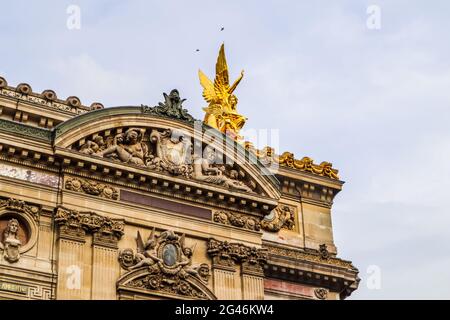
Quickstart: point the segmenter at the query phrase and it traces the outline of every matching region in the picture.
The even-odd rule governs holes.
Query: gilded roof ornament
[[[199,75],[200,83],[203,88],[203,97],[208,104],[208,106],[202,109],[205,111],[204,123],[228,135],[233,139],[238,141],[242,139],[239,133],[240,129],[245,125],[246,118],[238,113],[236,109],[238,99],[233,93],[243,77],[243,69],[237,80],[230,86],[228,68],[225,55],[224,44],[222,44],[218,56],[216,66],[216,73],[214,83],[199,69]]]
[[[308,157],[304,157],[301,159],[296,159],[293,153],[289,152],[284,152],[280,155],[275,154],[275,152],[273,148],[267,146],[261,150],[256,149],[251,142],[246,141],[244,144],[245,149],[252,152],[257,156],[260,161],[265,164],[276,163],[283,167],[286,167],[303,171],[337,180],[339,180],[338,171],[332,167],[332,163],[324,161],[319,164],[315,164],[313,159]]]

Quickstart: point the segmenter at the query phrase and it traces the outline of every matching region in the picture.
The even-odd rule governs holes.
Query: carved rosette
[[[109,186],[105,184],[94,181],[87,180],[78,178],[72,178],[68,177],[65,183],[65,189],[73,191],[85,193],[91,195],[102,197],[107,199],[118,200],[119,196],[119,189]]]
[[[316,288],[314,291],[314,293],[317,299],[322,300],[326,300],[328,296],[328,290],[324,288]]]
[[[263,274],[263,267],[267,262],[268,256],[266,250],[248,246],[238,243],[231,243],[227,241],[220,241],[213,238],[210,238],[208,242],[208,247],[207,252],[210,257],[212,257],[214,268],[222,268],[234,270],[235,264],[242,264],[242,273],[248,273],[255,274],[259,276]]]
[[[55,221],[59,227],[61,237],[79,241],[84,241],[85,232],[93,233],[94,244],[116,248],[117,244],[124,232],[124,224],[123,220],[109,218],[101,216],[93,212],[81,212],[69,209],[63,207],[59,207],[56,214]]]
[[[285,205],[281,205],[274,209],[271,214],[265,217],[261,222],[261,227],[265,230],[271,232],[277,232],[283,228],[289,230],[293,230],[295,226],[295,209],[291,207]]]
[[[245,215],[234,213],[226,211],[221,210],[213,212],[213,221],[221,224],[230,225],[241,228],[250,229],[248,230],[258,231],[261,229],[261,225],[260,220],[254,217],[250,217]]]

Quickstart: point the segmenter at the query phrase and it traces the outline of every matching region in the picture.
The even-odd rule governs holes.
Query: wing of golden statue
[[[209,103],[214,102],[212,101],[217,101],[217,98],[214,85],[210,79],[200,70],[199,71],[199,75],[200,83],[203,88],[203,94],[202,94],[205,100]]]

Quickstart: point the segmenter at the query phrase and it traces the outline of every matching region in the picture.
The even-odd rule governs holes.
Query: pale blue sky
[[[294,152],[299,157],[310,156],[318,162],[325,160],[333,162],[346,182],[344,189],[336,198],[333,213],[333,226],[340,257],[353,260],[363,281],[352,298],[450,298],[450,243],[448,207],[450,139],[450,44],[448,40],[450,3],[446,1],[254,1],[55,1],[0,1],[0,73],[12,85],[27,81],[37,93],[50,88],[62,99],[75,94],[87,105],[99,100],[104,106],[154,104],[161,100],[162,91],[178,88],[192,114],[201,119],[203,103],[197,76],[198,67],[211,76],[220,44],[225,41],[232,79],[244,68],[245,76],[236,92],[239,99],[239,110],[249,118],[246,128],[280,129],[280,149]],[[382,13],[381,30],[368,30],[366,9],[369,4],[379,5]],[[81,7],[81,30],[68,30],[66,9],[71,3]],[[367,269],[371,264],[381,267],[381,290],[369,290],[366,285]]]

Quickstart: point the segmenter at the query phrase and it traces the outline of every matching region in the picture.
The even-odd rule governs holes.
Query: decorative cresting
[[[34,246],[38,237],[38,227],[37,223],[39,220],[41,209],[39,206],[31,205],[21,200],[11,198],[0,200],[0,219],[5,221],[6,225],[0,234],[0,250],[3,251],[3,256],[6,261],[13,263],[19,261],[21,254],[26,252]]]
[[[132,249],[128,248],[120,251],[119,258],[119,262],[122,268],[129,270],[117,282],[118,290],[129,291],[144,294],[150,294],[175,296],[192,299],[215,299],[214,295],[207,287],[208,279],[210,275],[210,269],[207,264],[203,264],[196,266],[192,266],[192,259],[194,248],[185,246],[185,234],[179,235],[170,230],[166,230],[157,235],[155,233],[154,227],[145,244],[139,231],[136,238],[137,246],[136,254]]]
[[[224,44],[222,44],[219,53],[216,64],[216,73],[214,83],[199,69],[199,75],[200,83],[203,88],[203,97],[209,105],[203,109],[205,112],[204,123],[231,137],[232,139],[240,141],[242,138],[239,134],[240,129],[245,125],[246,118],[238,113],[236,108],[238,101],[237,97],[233,93],[243,77],[243,70],[235,82],[230,87],[228,68],[225,55]]]
[[[195,120],[188,112],[188,110],[182,108],[182,103],[187,99],[181,99],[179,93],[177,89],[173,89],[169,95],[163,93],[165,101],[163,102],[159,102],[157,106],[149,107],[145,105],[141,105],[143,113],[146,113],[159,116],[163,116],[173,118],[193,124]]]
[[[65,179],[65,189],[78,192],[85,193],[91,195],[97,196],[108,199],[118,200],[119,196],[119,189],[116,188],[103,183],[98,182],[79,178],[69,177]]]
[[[52,109],[68,112],[74,114],[82,114],[92,110],[96,110],[104,107],[99,103],[93,103],[90,107],[82,105],[80,101],[77,97],[70,97],[65,100],[58,99],[56,93],[52,90],[45,90],[40,94],[34,92],[29,84],[23,83],[20,84],[15,87],[10,87],[4,77],[0,77],[0,96],[4,96],[39,105]]]
[[[285,205],[280,205],[272,211],[271,214],[266,216],[261,222],[261,226],[264,230],[272,232],[277,232],[283,228],[289,230],[293,230],[295,226],[295,208]]]
[[[217,185],[230,189],[251,193],[255,193],[256,184],[236,163],[226,164],[223,158],[215,148],[209,145],[200,150],[199,155],[193,153],[193,139],[187,132],[177,129],[168,128],[163,130],[154,128],[121,127],[113,129],[95,133],[92,138],[80,140],[78,144],[73,144],[71,148],[83,153],[149,169],[155,171]]]
[[[281,155],[276,155],[273,148],[269,147],[266,147],[261,150],[256,149],[250,142],[245,142],[244,147],[248,150],[256,154],[260,161],[264,164],[269,165],[273,163],[277,164],[281,166],[296,169],[317,175],[327,177],[332,179],[339,180],[338,171],[337,169],[332,168],[332,163],[324,161],[318,165],[314,163],[313,159],[308,157],[304,157],[301,159],[295,159],[294,154],[289,152],[285,152]]]
[[[208,255],[212,257],[214,269],[223,267],[228,268],[234,268],[235,264],[242,264],[242,273],[248,273],[260,276],[263,274],[264,266],[267,262],[268,258],[267,249],[259,249],[255,247],[251,247],[238,243],[231,243],[227,241],[220,241],[213,238],[210,238],[208,242],[208,247],[207,251]]]
[[[108,247],[117,248],[117,243],[124,233],[124,221],[121,219],[113,219],[101,216],[93,212],[81,212],[63,207],[59,207],[56,212],[55,221],[59,228],[60,237],[78,241],[83,241],[87,231],[88,232],[93,234],[93,243]]]
[[[254,217],[236,213],[223,210],[213,211],[213,221],[221,224],[234,226],[240,228],[248,229],[254,231],[259,231],[261,228],[261,219]]]

